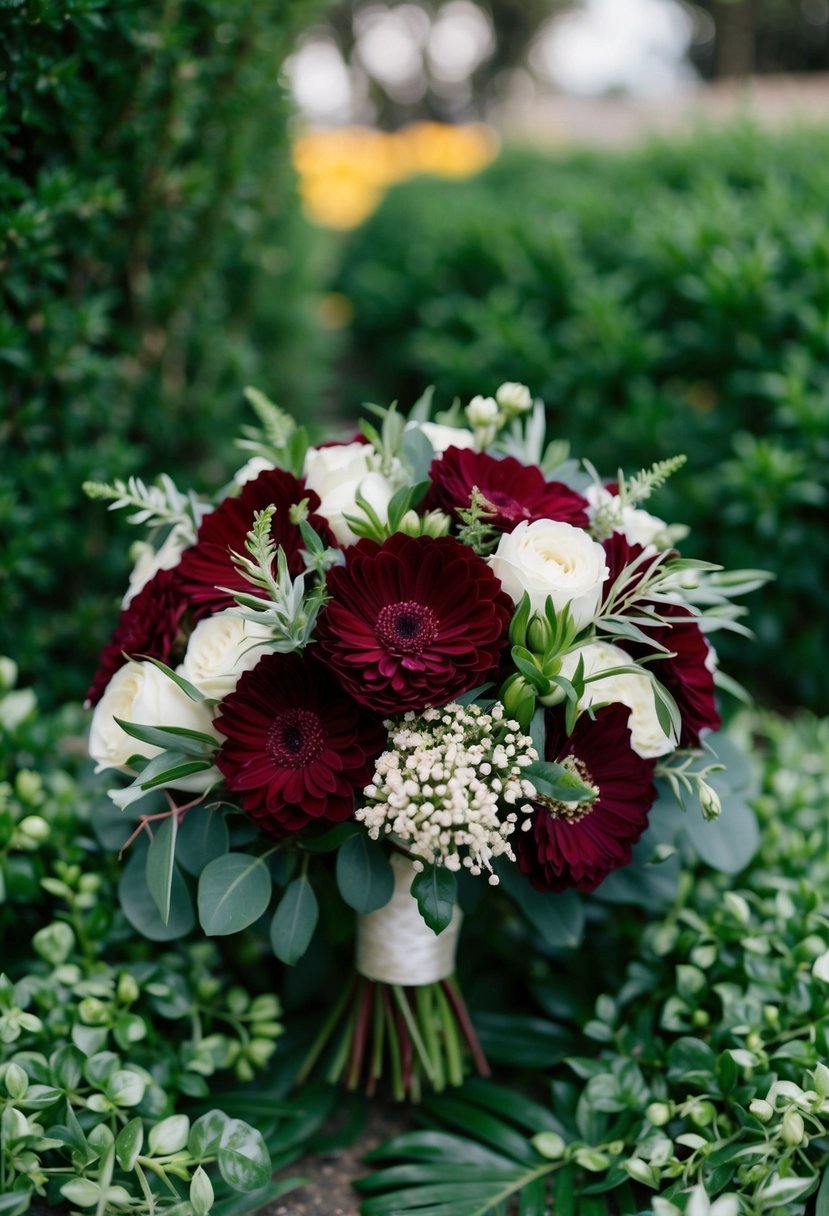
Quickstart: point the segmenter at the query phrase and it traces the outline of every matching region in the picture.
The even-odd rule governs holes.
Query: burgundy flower
[[[631,862],[632,847],[644,832],[656,792],[653,783],[654,761],[641,758],[631,747],[627,707],[615,703],[597,711],[594,720],[584,713],[578,718],[572,735],[567,738],[561,712],[546,711],[545,759],[564,763],[598,791],[594,802],[582,804],[538,801],[528,832],[519,832],[512,838],[519,867],[537,889],[558,891],[573,887],[581,891],[593,891],[610,872]]]
[[[482,683],[497,665],[513,608],[486,562],[454,538],[409,537],[398,532],[381,545],[364,539],[347,552],[345,566],[331,570],[327,585],[332,598],[320,618],[318,633],[322,655],[352,697],[376,711],[394,713],[447,704],[452,698]]]
[[[99,665],[87,694],[87,703],[93,706],[99,701],[113,675],[127,660],[125,656],[148,656],[169,663],[188,603],[176,570],[160,570],[134,597],[126,608],[122,610],[112,637],[100,655]]]
[[[215,759],[230,791],[242,794],[243,808],[265,829],[275,834],[298,830],[313,820],[343,821],[353,815],[355,790],[360,790],[372,779],[373,763],[385,744],[387,734],[380,720],[367,713],[344,694],[322,664],[312,658],[296,654],[266,654],[255,667],[241,676],[235,691],[220,703],[216,727],[226,738]]]
[[[549,519],[587,528],[586,499],[560,482],[547,482],[538,467],[524,465],[512,457],[496,459],[482,452],[451,447],[441,457],[434,460],[428,473],[432,483],[424,505],[426,509],[441,509],[449,513],[468,507],[472,491],[475,486],[497,512],[489,522],[499,531],[511,532],[519,522]]]
[[[295,576],[304,570],[301,555],[303,543],[299,527],[290,521],[290,508],[308,498],[309,523],[328,543],[336,544],[325,520],[314,513],[320,504],[319,496],[285,470],[266,470],[245,485],[238,497],[228,497],[201,522],[196,543],[183,553],[179,567],[182,580],[192,600],[212,612],[234,605],[232,596],[217,589],[221,587],[250,592],[252,587],[232,563],[231,550],[244,555],[246,536],[253,524],[254,512],[275,504],[271,534],[276,544],[284,549],[290,573]]]
[[[672,657],[655,660],[648,664],[655,675],[674,697],[681,716],[682,726],[679,743],[681,747],[699,747],[700,733],[703,729],[718,730],[722,723],[716,704],[716,695],[713,671],[706,664],[710,659],[711,649],[696,620],[691,617],[687,608],[679,604],[661,603],[654,608],[671,622],[669,626],[642,626],[643,631],[674,653]],[[647,653],[646,649],[623,641],[622,645],[636,657]]]

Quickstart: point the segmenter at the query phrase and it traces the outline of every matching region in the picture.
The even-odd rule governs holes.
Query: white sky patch
[[[595,96],[617,88],[635,95],[659,95],[693,78],[693,72],[683,60],[694,32],[692,20],[680,4],[669,0],[588,0],[582,9],[551,20],[539,35],[532,52],[532,66],[565,93]]]

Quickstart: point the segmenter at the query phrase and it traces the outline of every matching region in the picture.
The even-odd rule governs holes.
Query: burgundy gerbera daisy
[[[360,790],[372,779],[373,763],[386,742],[386,731],[379,719],[369,714],[345,695],[322,664],[312,658],[293,654],[266,654],[254,668],[242,675],[234,692],[220,703],[216,727],[226,738],[215,759],[229,790],[242,794],[242,807],[265,829],[277,834],[298,830],[313,820],[343,821],[353,814],[355,790]]]
[[[558,802],[542,798],[537,802],[530,829],[512,837],[519,867],[538,890],[560,891],[571,887],[585,892],[594,890],[611,871],[630,863],[632,848],[644,831],[656,793],[653,781],[655,761],[641,758],[632,748],[628,724],[629,710],[623,705],[613,704],[597,711],[593,721],[586,713],[578,718],[572,735],[567,738],[562,711],[546,711],[545,759],[565,764],[596,790],[595,800],[581,804]]]
[[[644,632],[675,653],[671,656],[648,663],[656,677],[674,697],[681,716],[682,726],[679,747],[699,747],[702,729],[718,730],[723,723],[717,709],[713,666],[710,662],[711,649],[697,622],[691,617],[687,608],[679,604],[661,603],[654,608],[670,622],[670,627],[641,626]],[[623,641],[622,645],[636,657],[647,653],[645,649]]]
[[[482,452],[451,447],[442,456],[434,460],[428,473],[432,483],[424,505],[426,509],[441,509],[452,514],[469,506],[472,490],[476,487],[496,512],[490,523],[500,532],[511,532],[520,522],[550,519],[581,527],[588,527],[587,504],[583,497],[561,482],[547,482],[538,467],[524,465],[512,457],[496,459]]]
[[[397,532],[381,545],[364,539],[347,552],[345,566],[331,570],[327,584],[331,597],[318,625],[321,653],[346,690],[359,702],[378,712],[399,712],[446,704],[452,698],[482,683],[497,665],[513,608],[486,562],[454,538],[411,537]]]
[[[147,656],[169,663],[188,603],[176,570],[160,570],[133,598],[127,607],[122,610],[112,637],[101,653],[97,670],[87,694],[87,702],[93,706],[99,701],[112,677],[127,661],[126,656]]]
[[[301,552],[303,543],[299,526],[291,522],[290,509],[304,499],[308,499],[308,522],[329,544],[337,545],[324,518],[314,513],[321,503],[318,495],[305,487],[303,482],[284,470],[266,470],[245,485],[238,496],[225,498],[201,523],[196,543],[184,552],[178,569],[189,596],[197,604],[210,611],[217,611],[233,605],[234,601],[231,595],[217,589],[221,587],[250,592],[251,586],[232,562],[231,550],[244,555],[246,535],[252,527],[254,512],[275,504],[271,534],[276,545],[284,549],[291,575],[295,576],[303,571]]]

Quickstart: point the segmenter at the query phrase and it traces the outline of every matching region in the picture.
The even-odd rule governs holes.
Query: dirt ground
[[[399,1107],[379,1105],[371,1108],[365,1130],[352,1145],[327,1155],[306,1157],[294,1163],[286,1172],[292,1174],[302,1174],[311,1180],[308,1185],[291,1192],[263,1211],[263,1216],[359,1216],[359,1195],[351,1186],[352,1180],[370,1171],[362,1160],[363,1156],[382,1142],[406,1129],[409,1125]]]

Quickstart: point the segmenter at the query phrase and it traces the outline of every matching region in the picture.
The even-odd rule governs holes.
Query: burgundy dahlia
[[[371,780],[374,761],[385,745],[386,732],[379,719],[367,713],[344,694],[322,664],[313,659],[294,654],[266,654],[254,668],[242,675],[234,692],[221,701],[215,727],[226,737],[215,759],[230,791],[241,794],[243,808],[265,829],[277,835],[302,828],[314,820],[343,821],[354,812],[354,794]]]
[[[700,628],[684,606],[661,602],[655,609],[670,622],[670,627],[643,626],[643,631],[673,652],[672,657],[655,660],[648,665],[658,680],[666,687],[676,702],[683,723],[678,746],[694,748],[700,746],[700,733],[703,729],[718,730],[722,723],[717,707],[711,648]],[[646,653],[645,647],[635,647],[623,641],[623,647],[638,657]]]
[[[578,804],[539,799],[528,831],[512,837],[519,868],[539,890],[560,891],[571,887],[586,892],[594,890],[610,872],[631,862],[632,847],[644,832],[656,792],[653,783],[654,761],[641,758],[631,747],[627,706],[613,704],[597,711],[593,721],[586,713],[578,718],[572,736],[567,737],[561,712],[547,711],[545,759],[565,764],[596,790],[595,801]]]
[[[112,677],[126,662],[128,657],[148,656],[169,664],[188,603],[176,570],[160,570],[133,598],[127,607],[122,610],[112,637],[101,653],[97,670],[87,694],[87,702],[93,706],[99,701]]]
[[[499,532],[510,532],[522,521],[533,522],[540,519],[549,519],[587,528],[586,499],[560,482],[547,482],[538,467],[524,465],[512,457],[496,459],[482,452],[451,447],[442,456],[434,460],[428,473],[432,484],[425,503],[426,509],[441,509],[451,514],[469,506],[472,491],[475,486],[497,513],[489,521]]]
[[[513,607],[486,562],[454,538],[411,537],[397,532],[381,545],[364,539],[347,552],[345,566],[331,570],[327,584],[332,599],[321,615],[318,630],[321,654],[351,696],[375,711],[396,713],[444,704],[480,684],[497,667]]]
[[[299,526],[291,522],[290,509],[307,498],[309,513],[308,522],[329,544],[337,545],[325,520],[314,513],[320,504],[320,498],[299,480],[283,469],[266,470],[245,485],[238,496],[225,498],[201,523],[196,543],[183,553],[179,567],[182,580],[192,601],[210,611],[218,611],[234,605],[233,597],[219,588],[250,592],[252,587],[232,562],[231,551],[245,554],[245,539],[253,524],[254,512],[275,505],[271,534],[276,545],[284,549],[291,575],[295,576],[303,571],[301,552],[303,543]]]

